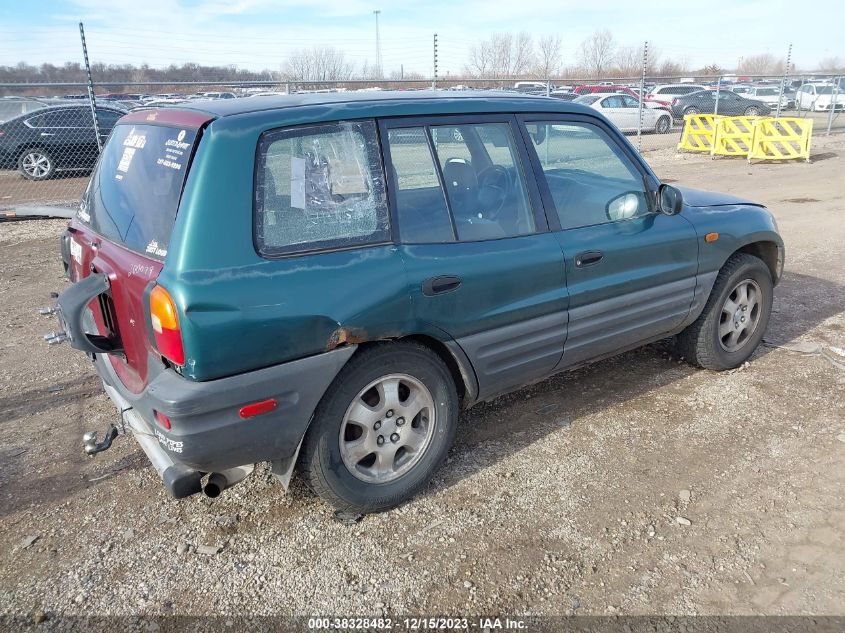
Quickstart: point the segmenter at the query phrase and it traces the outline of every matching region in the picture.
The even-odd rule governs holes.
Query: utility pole
[[[789,75],[789,70],[791,61],[792,43],[790,43],[788,49],[788,53],[786,63],[785,73],[781,81],[781,85],[778,98],[778,102],[776,112],[776,118],[780,117],[781,109],[781,105],[785,89],[786,82]]]
[[[376,77],[381,79],[382,73],[382,69],[381,48],[380,41],[379,20],[380,10],[374,10],[373,13],[375,15],[376,37]]]
[[[433,36],[433,69],[432,90],[437,90],[438,63],[438,37],[436,33]]]
[[[639,95],[638,114],[638,126],[637,131],[638,151],[641,151],[641,140],[643,121],[643,110],[644,90],[648,56],[648,41],[644,41],[643,58]]]
[[[85,37],[83,24],[80,20],[79,27],[83,54],[87,77],[87,86],[89,101],[93,119],[94,128],[94,132],[98,149],[98,153],[102,151],[102,140],[100,136],[99,127],[94,90]]]

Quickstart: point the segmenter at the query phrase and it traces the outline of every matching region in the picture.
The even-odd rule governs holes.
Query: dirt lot
[[[116,414],[83,356],[66,346],[48,348],[40,339],[54,324],[34,311],[63,285],[56,240],[62,221],[0,224],[0,554],[0,615],[123,614],[603,614],[845,614],[845,356],[845,223],[844,134],[815,140],[813,163],[759,164],[674,153],[675,134],[644,139],[644,154],[663,178],[690,186],[728,191],[766,203],[774,212],[787,245],[786,275],[777,290],[767,342],[746,367],[722,374],[693,369],[658,344],[557,377],[465,413],[449,461],[425,493],[399,509],[345,526],[297,480],[287,496],[264,469],[217,499],[170,500],[134,440],[120,437],[113,449],[91,460],[83,456],[80,437],[89,429],[103,430]]]

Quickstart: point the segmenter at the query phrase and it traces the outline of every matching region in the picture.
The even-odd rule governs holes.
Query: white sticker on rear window
[[[146,246],[146,253],[152,254],[159,257],[166,257],[167,253],[166,249],[159,246],[157,240],[153,240]]]
[[[143,134],[137,134],[134,127],[124,140],[123,145],[126,147],[131,147],[140,149],[144,147],[146,143],[146,136]]]
[[[121,158],[117,167],[117,170],[121,172],[127,173],[129,169],[132,160],[136,151],[135,147],[125,147]],[[118,178],[122,178],[122,176],[118,175]]]
[[[305,209],[305,184],[306,162],[304,158],[294,156],[290,158],[291,172],[290,204],[291,208]]]

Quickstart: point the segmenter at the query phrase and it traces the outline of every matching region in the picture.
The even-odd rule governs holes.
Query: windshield
[[[817,94],[832,94],[834,91],[834,86],[831,85],[827,86],[821,86],[817,85],[816,90]],[[837,91],[837,95],[838,93],[841,91]]]
[[[107,239],[124,245],[132,250],[157,259],[165,259],[190,156],[197,133],[196,129],[146,125],[121,124],[115,127],[102,155],[79,209],[78,217]]]
[[[779,90],[775,88],[760,88],[762,89],[757,89],[756,94],[758,96],[776,96],[779,94]]]

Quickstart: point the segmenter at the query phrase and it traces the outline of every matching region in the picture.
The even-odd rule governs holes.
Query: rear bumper
[[[306,430],[317,404],[355,348],[351,346],[310,357],[230,377],[204,382],[197,382],[184,378],[171,369],[163,367],[141,394],[134,394],[125,389],[114,371],[110,360],[101,354],[96,355],[95,366],[104,384],[106,392],[120,411],[172,495],[178,498],[197,491],[194,484],[203,473],[216,472],[243,465],[293,457]],[[275,410],[247,419],[240,418],[239,411],[244,405],[272,398],[278,402]],[[169,431],[156,421],[155,411],[165,414],[171,423]]]

